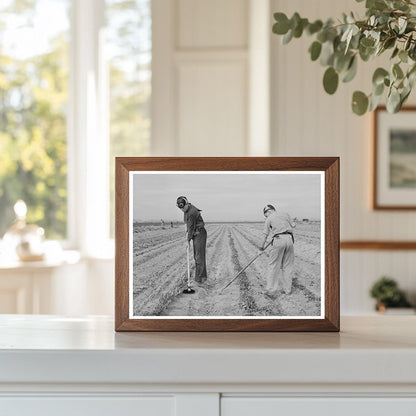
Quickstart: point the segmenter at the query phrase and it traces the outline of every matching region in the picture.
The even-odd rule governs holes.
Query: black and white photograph
[[[130,256],[129,278],[130,294],[130,318],[254,318],[323,318],[324,310],[324,173],[319,171],[251,172],[162,172],[130,171]]]

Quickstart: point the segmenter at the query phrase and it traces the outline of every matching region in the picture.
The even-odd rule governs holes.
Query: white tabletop
[[[391,316],[345,317],[341,319],[341,333],[115,333],[112,319],[105,317],[66,318],[55,316],[34,316],[2,315],[0,322],[0,382],[60,382],[169,383],[350,383],[359,382],[376,383],[416,383],[416,316]]]
[[[113,318],[101,316],[68,317],[49,315],[0,315],[0,349],[23,350],[31,349],[44,350],[109,350],[132,349],[221,349],[235,349],[242,350],[253,349],[335,349],[340,350],[355,349],[395,350],[402,349],[416,349],[416,316],[391,316],[387,315],[352,317],[341,317],[341,333],[226,333],[222,332],[212,333],[182,333],[178,332],[160,333],[115,333]]]

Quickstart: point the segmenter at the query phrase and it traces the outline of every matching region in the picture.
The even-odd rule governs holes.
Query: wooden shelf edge
[[[416,250],[416,241],[381,241],[373,240],[375,241],[368,240],[363,241],[340,241],[340,249],[343,250]]]

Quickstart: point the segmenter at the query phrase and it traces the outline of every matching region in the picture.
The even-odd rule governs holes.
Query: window
[[[91,255],[91,248],[113,236],[114,210],[114,156],[137,155],[148,155],[150,140],[151,51],[151,0],[2,0],[0,7],[0,239],[13,220],[13,206],[17,199],[24,199],[28,206],[28,222],[37,224],[45,228],[47,238],[68,239],[73,246]]]
[[[150,107],[151,85],[151,7],[150,0],[107,0],[106,15],[107,39],[107,50],[109,69],[110,95],[110,144],[109,148],[110,158],[110,235],[114,236],[114,156],[141,156],[149,154],[150,136]]]
[[[13,206],[17,199],[24,199],[28,206],[28,222],[32,222],[44,227],[48,238],[65,238],[67,219],[67,188],[66,184],[67,164],[67,154],[66,115],[68,96],[68,77],[69,15],[70,5],[68,0],[3,0],[0,9],[0,238],[14,219]]]

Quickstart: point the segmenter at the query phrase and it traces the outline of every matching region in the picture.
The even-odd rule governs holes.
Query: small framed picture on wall
[[[373,147],[374,162],[373,185],[373,208],[377,210],[416,210],[416,107],[405,107],[399,113],[393,114],[388,113],[385,107],[380,107],[374,111],[374,142]]]

